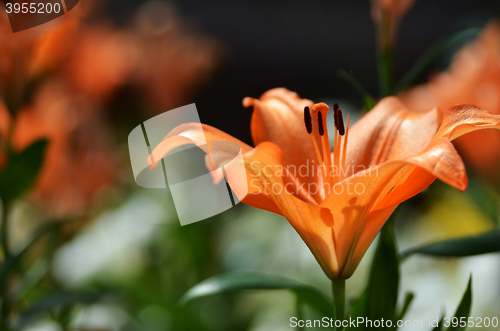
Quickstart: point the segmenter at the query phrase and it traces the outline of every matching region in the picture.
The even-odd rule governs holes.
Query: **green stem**
[[[7,221],[8,214],[8,210],[7,203],[4,201],[2,208],[2,217],[1,232],[2,250],[4,254],[4,261],[6,261],[10,258],[10,254],[8,238],[8,219]]]
[[[296,305],[296,309],[297,317],[299,320],[303,320],[302,307],[302,301],[297,295]],[[306,329],[302,326],[298,326],[298,330],[304,330]]]
[[[385,97],[391,94],[391,92],[393,81],[393,42],[391,32],[391,22],[388,13],[383,9],[381,13],[382,18],[381,23],[378,27],[378,62],[379,84],[381,97]]]
[[[8,272],[10,263],[12,263],[12,256],[9,247],[9,224],[8,220],[9,208],[9,201],[3,198],[2,203],[2,221],[0,229],[0,233],[1,245],[4,257],[4,261],[1,269],[0,280],[1,310],[0,308],[0,327],[6,331],[10,330],[9,324],[10,304],[8,296]],[[9,163],[14,151],[11,143],[15,124],[15,117],[13,112],[11,112],[11,118],[8,129],[6,143],[6,156]]]
[[[2,269],[6,268],[8,264],[11,257],[8,240],[8,209],[7,202],[4,201],[2,208],[2,217],[1,232],[2,248],[4,256],[4,264]],[[6,328],[8,327],[9,307],[8,296],[7,275],[4,275],[1,280],[0,289],[1,290],[0,294],[2,297],[2,304],[0,312],[0,322],[3,327]]]
[[[336,280],[332,280],[332,288],[334,304],[334,317],[335,321],[338,320],[343,320],[345,317],[345,279],[340,279]],[[342,330],[341,326],[338,330]]]
[[[378,57],[379,57],[379,74],[380,92],[382,97],[390,96],[392,87],[393,74],[392,61],[393,63],[392,54],[392,50],[380,50]]]

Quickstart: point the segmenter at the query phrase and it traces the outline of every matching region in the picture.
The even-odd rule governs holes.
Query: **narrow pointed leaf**
[[[363,101],[363,105],[366,110],[366,111],[370,111],[375,105],[376,103],[374,99],[362,86],[351,74],[343,70],[338,70],[337,73],[338,76],[343,79],[350,84],[353,88],[361,97]]]
[[[301,301],[307,303],[318,312],[324,316],[331,316],[333,312],[333,304],[321,291],[311,286],[286,278],[255,272],[234,272],[215,276],[199,283],[189,290],[180,301],[181,304],[185,304],[190,301],[199,298],[226,292],[244,290],[273,290],[286,289],[295,293]]]
[[[472,275],[471,275],[465,292],[459,305],[455,313],[454,318],[457,318],[459,322],[457,326],[453,326],[453,322],[447,330],[448,331],[462,331],[466,329],[467,325],[464,326],[460,319],[465,320],[466,324],[471,311],[472,301]]]
[[[444,310],[439,320],[437,325],[431,330],[433,331],[441,331],[443,328],[444,320],[445,316],[445,312]]]
[[[361,317],[372,320],[394,320],[396,316],[396,309],[398,297],[399,277],[399,262],[397,249],[390,226],[390,224],[386,224],[380,233],[380,236],[371,269],[367,286],[362,295],[354,304],[349,314],[354,318]],[[356,330],[375,330],[378,328],[366,328],[357,326]],[[393,329],[396,325],[394,322]]]
[[[471,256],[496,252],[500,252],[500,229],[497,229],[480,235],[444,241],[417,248],[409,249],[401,254],[401,259],[405,259],[414,254],[420,254],[436,256],[457,257]]]
[[[413,292],[407,292],[400,312],[397,319],[400,320],[402,320],[406,314],[415,296]]]

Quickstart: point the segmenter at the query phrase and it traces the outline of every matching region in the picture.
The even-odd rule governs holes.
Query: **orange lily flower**
[[[334,104],[335,126],[333,151],[329,147],[326,119],[329,108],[326,104],[299,98],[298,94],[279,87],[264,93],[259,99],[245,98],[242,104],[254,107],[251,130],[256,147],[252,147],[225,133],[209,126],[189,123],[178,126],[154,149],[149,159],[152,169],[172,149],[188,143],[197,145],[208,153],[205,141],[228,141],[237,143],[243,152],[249,193],[241,201],[249,205],[283,215],[300,235],[330,279],[345,279],[350,277],[381,228],[397,206],[426,188],[437,178],[460,190],[466,190],[467,180],[464,164],[450,141],[470,131],[489,128],[500,129],[500,118],[476,107],[465,105],[442,111],[436,108],[425,112],[410,111],[395,97],[385,98],[370,112],[349,128],[349,118],[345,127],[340,109]]]

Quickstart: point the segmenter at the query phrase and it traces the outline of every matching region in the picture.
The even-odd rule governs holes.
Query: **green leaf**
[[[394,320],[396,316],[396,309],[398,297],[399,277],[399,262],[397,249],[390,226],[390,224],[386,224],[380,233],[376,251],[372,263],[367,286],[362,295],[355,303],[350,312],[353,318],[361,317],[372,320]],[[360,328],[364,330],[375,330],[378,328],[362,327]],[[397,325],[393,322],[393,329]],[[360,330],[359,326],[356,330]]]
[[[414,254],[420,254],[436,256],[457,257],[471,256],[475,255],[491,253],[500,251],[500,229],[495,229],[495,230],[475,236],[455,239],[440,242],[417,248],[409,249],[401,254],[401,259],[405,259]]]
[[[230,291],[247,290],[268,290],[287,289],[293,292],[299,297],[301,301],[307,303],[318,312],[324,316],[331,316],[333,313],[333,304],[321,291],[311,286],[296,281],[281,277],[255,272],[236,272],[218,275],[201,282],[189,290],[180,301],[182,305],[194,299]]]
[[[394,89],[394,96],[400,93],[410,85],[425,71],[429,68],[444,54],[448,51],[455,48],[465,40],[476,36],[480,33],[481,29],[480,27],[473,27],[462,30],[439,42],[429,49],[410,69],[400,80]]]
[[[459,322],[457,326],[453,326],[453,321],[446,331],[462,331],[466,329],[467,325],[463,326],[461,322],[460,324],[460,319],[465,320],[466,324],[470,314],[472,302],[472,275],[471,275],[465,292],[459,305],[455,313],[454,318],[457,318]]]
[[[34,184],[42,167],[46,148],[48,144],[48,139],[41,139],[34,142],[20,153],[12,156],[6,168],[0,176],[0,197],[3,199],[4,203],[18,197]]]
[[[51,231],[57,231],[60,227],[72,222],[76,222],[81,220],[83,216],[76,216],[76,217],[63,220],[57,219],[53,219],[47,222],[47,224],[42,225],[34,234],[30,240],[26,243],[24,247],[15,254],[5,261],[0,267],[0,284],[3,284],[9,272],[17,265],[18,265],[25,255],[34,247],[36,247],[35,244],[45,235]]]
[[[438,324],[431,330],[434,331],[440,331],[444,328],[443,327],[445,315],[445,311],[443,310],[441,317],[438,322]]]
[[[376,103],[374,99],[362,86],[351,74],[343,70],[339,69],[336,74],[341,78],[348,82],[361,97],[363,101],[363,105],[366,110],[366,111],[370,111],[375,105]]]
[[[406,314],[410,305],[413,300],[415,296],[413,292],[407,292],[404,300],[403,303],[400,313],[399,313],[397,318],[398,320],[402,320]]]

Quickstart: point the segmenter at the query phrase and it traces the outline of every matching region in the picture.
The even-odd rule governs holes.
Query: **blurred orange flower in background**
[[[372,19],[378,27],[379,39],[383,44],[383,49],[392,48],[397,37],[396,35],[402,18],[411,8],[416,0],[371,0],[371,11]],[[389,35],[381,35],[387,33]]]
[[[106,101],[116,92],[116,89],[126,84],[133,69],[137,62],[145,59],[138,59],[137,55],[139,47],[134,41],[132,36],[128,33],[117,29],[107,24],[99,23],[101,24],[88,25],[78,34],[73,37],[78,40],[73,47],[71,55],[62,71],[65,76],[66,81],[79,93],[97,100]]]
[[[242,150],[247,172],[248,195],[241,202],[285,216],[307,245],[330,279],[345,279],[351,276],[379,231],[398,205],[422,191],[437,178],[462,191],[468,186],[464,164],[450,141],[468,132],[489,128],[500,129],[500,117],[475,107],[466,105],[442,111],[435,108],[428,111],[410,111],[395,97],[385,98],[370,112],[349,128],[349,119],[345,128],[340,109],[334,104],[334,115],[336,127],[333,151],[331,152],[325,118],[330,107],[323,103],[316,104],[285,89],[273,89],[263,94],[259,99],[244,98],[244,106],[254,105],[251,128],[255,149],[211,126],[189,123],[178,126],[154,149],[148,161],[153,169],[169,151],[182,145],[194,143],[208,153],[205,141],[229,141],[237,143]],[[220,167],[223,160],[219,159],[216,168]],[[305,166],[308,173],[300,171]]]
[[[36,55],[31,64],[33,72],[43,72],[55,65],[60,65],[60,72],[76,91],[99,100],[108,100],[117,88],[128,85],[138,90],[151,111],[159,113],[185,104],[201,84],[207,81],[216,70],[221,46],[212,38],[189,27],[176,14],[174,9],[160,2],[147,2],[141,8],[130,26],[123,29],[116,28],[107,22],[88,24],[71,17],[61,23],[59,28],[37,42],[35,50]]]
[[[45,137],[49,142],[45,163],[40,178],[32,196],[50,216],[66,216],[83,212],[91,203],[95,195],[116,182],[121,163],[110,126],[106,122],[105,110],[120,89],[125,86],[133,88],[137,93],[138,101],[149,105],[145,109],[161,112],[184,104],[216,68],[219,45],[211,38],[189,30],[168,6],[147,2],[139,12],[135,23],[123,28],[117,28],[108,20],[88,21],[89,14],[98,10],[95,6],[79,6],[58,19],[39,27],[16,33],[11,32],[7,16],[3,11],[0,15],[0,58],[0,132],[2,143],[0,166],[4,165],[6,141],[10,139],[10,144],[17,150],[21,150],[37,139]],[[168,14],[167,26],[164,20],[153,26],[151,16],[159,13]]]
[[[436,106],[445,109],[461,103],[473,104],[481,108],[487,109],[493,113],[500,114],[500,22],[491,22],[477,39],[457,52],[449,69],[430,78],[429,82],[423,85],[417,86],[401,94],[401,100],[410,108],[420,110],[429,109]],[[471,133],[456,140],[456,144],[467,162],[471,164],[476,171],[491,179],[500,180],[500,133],[488,130]]]
[[[8,138],[15,150],[22,150],[37,139],[46,138],[50,141],[44,166],[37,186],[32,196],[49,216],[67,216],[84,211],[95,191],[109,184],[116,175],[117,162],[106,139],[98,140],[104,136],[105,130],[96,118],[91,119],[89,110],[96,107],[69,87],[61,73],[67,60],[72,56],[77,35],[81,32],[85,10],[85,6],[81,11],[76,10],[49,24],[48,32],[28,30],[13,34],[8,30],[0,34],[3,48],[0,94],[5,100],[0,110],[2,121],[1,133],[4,147]],[[2,28],[8,28],[8,23],[6,15],[0,15]]]
[[[136,47],[138,51],[137,66],[133,72],[132,82],[146,98],[150,110],[156,113],[161,113],[186,104],[200,86],[209,81],[218,66],[219,59],[221,55],[221,46],[216,40],[192,27],[186,22],[180,19],[173,7],[161,2],[152,2],[144,4],[137,14],[131,34],[135,40]]]
[[[99,113],[94,110],[96,106],[84,98],[73,95],[71,91],[66,88],[63,81],[54,80],[46,83],[38,89],[31,104],[19,110],[17,116],[12,139],[12,143],[16,150],[21,150],[37,139],[45,137],[49,139],[49,146],[46,155],[44,168],[34,191],[34,198],[41,203],[44,211],[53,216],[67,216],[77,213],[83,213],[90,203],[94,195],[107,186],[111,185],[116,178],[120,162],[119,156],[114,152],[110,131],[103,122]]]
[[[15,99],[13,106],[18,106],[24,96],[23,92],[31,81],[58,69],[62,67],[67,57],[72,53],[78,31],[80,31],[84,20],[92,10],[90,6],[79,6],[70,13],[40,27],[15,33],[11,32],[10,24],[6,13],[2,11],[0,15],[0,55],[2,59],[0,66],[0,97],[8,101]]]

